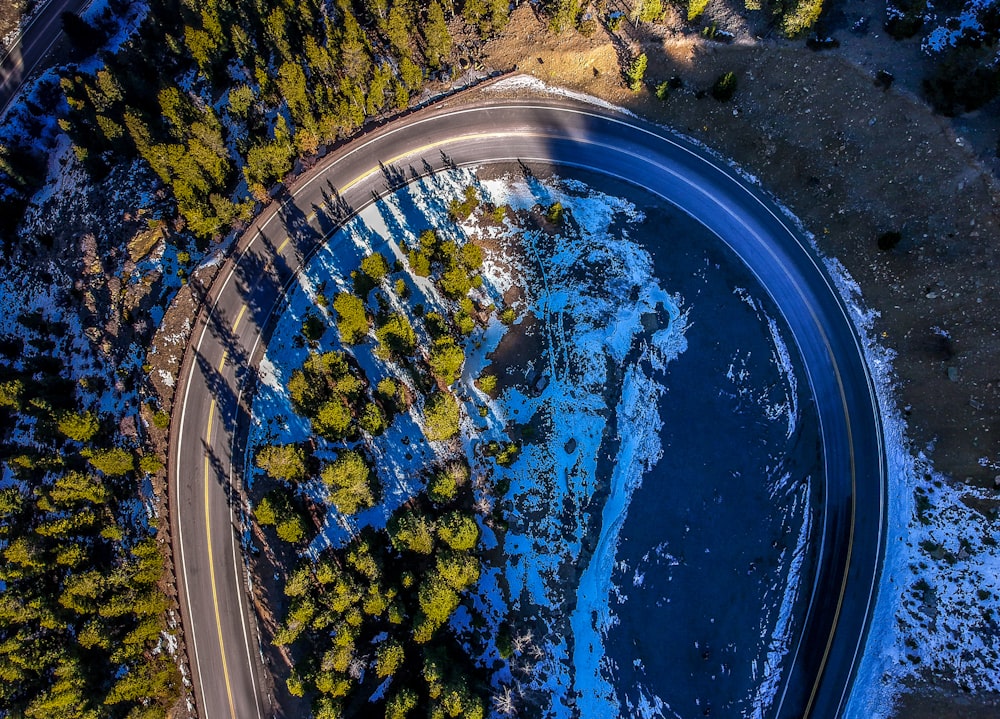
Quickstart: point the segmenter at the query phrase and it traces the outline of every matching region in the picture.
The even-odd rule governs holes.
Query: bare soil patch
[[[37,4],[36,0],[3,0],[0,4],[0,38],[5,38],[16,31],[22,18],[30,14],[32,10]],[[0,55],[6,50],[6,43],[0,46]]]
[[[921,62],[917,41],[897,43],[880,38],[883,9],[869,1],[848,2],[832,22],[842,28],[864,15],[871,17],[868,35],[848,35],[839,49],[813,53],[800,42],[751,39],[737,12],[731,17],[738,41],[729,45],[705,41],[685,30],[624,28],[614,39],[601,28],[589,39],[571,32],[554,38],[526,6],[515,11],[508,33],[485,47],[489,66],[516,69],[557,85],[593,94],[698,139],[750,172],[801,219],[823,252],[840,260],[859,283],[866,303],[880,313],[875,327],[885,345],[897,350],[898,399],[909,419],[910,436],[918,448],[929,447],[937,469],[958,481],[993,488],[996,471],[980,463],[983,457],[994,462],[1000,452],[1000,363],[1000,341],[994,332],[1000,304],[995,268],[1000,260],[998,190],[983,147],[996,128],[984,121],[974,143],[956,132],[968,118],[955,122],[934,114],[918,95]],[[897,710],[900,716],[976,717],[996,714],[986,701],[968,700],[929,679],[931,692],[904,697]],[[662,102],[647,88],[633,94],[622,85],[619,60],[642,51],[648,55],[650,84],[678,76],[684,84]],[[731,102],[717,102],[708,91],[722,73],[736,72],[739,86]],[[878,248],[880,234],[898,231],[902,239],[890,251]],[[898,78],[888,90],[875,85],[875,73],[884,68]]]

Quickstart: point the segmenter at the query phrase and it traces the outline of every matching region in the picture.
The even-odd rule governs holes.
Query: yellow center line
[[[278,247],[275,254],[280,254],[285,247],[287,246],[290,241],[290,237],[286,237],[286,238]],[[311,220],[313,218],[307,218],[307,221]]]
[[[235,334],[242,319],[247,309],[247,305],[244,303],[242,307],[237,316],[232,328],[232,332]]]
[[[221,372],[227,360],[228,356],[228,350],[225,350],[218,366],[218,371]]]
[[[209,505],[210,467],[209,455],[206,451],[204,462],[204,494],[206,534],[211,585],[217,630],[225,684],[227,693],[231,719],[236,719],[235,707],[228,669],[224,644],[214,567]],[[206,436],[206,443],[210,443],[211,439],[213,421],[217,402],[213,398],[210,408]]]
[[[816,680],[809,697],[803,717],[808,718],[811,714],[818,690],[828,661],[844,602],[848,581],[848,576],[852,558],[856,519],[856,461],[854,451],[852,427],[849,408],[846,397],[846,392],[838,365],[834,362],[834,371],[841,397],[842,406],[846,419],[846,429],[849,448],[849,464],[851,480],[851,517],[845,568],[834,616],[834,621],[824,650]],[[828,352],[832,353],[832,347],[826,342]]]

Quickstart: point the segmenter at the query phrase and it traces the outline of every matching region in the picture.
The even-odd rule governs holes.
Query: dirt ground
[[[986,465],[1000,456],[1000,341],[995,332],[1000,303],[998,291],[998,186],[993,173],[997,132],[996,114],[986,111],[953,121],[934,114],[917,95],[924,61],[917,40],[897,42],[883,36],[879,5],[873,0],[846,0],[826,23],[842,43],[839,48],[815,53],[799,42],[754,37],[757,28],[743,16],[719,5],[719,23],[737,35],[733,45],[706,41],[689,31],[623,27],[613,39],[601,28],[589,39],[572,32],[554,38],[526,5],[516,9],[509,32],[485,47],[489,68],[516,68],[548,82],[593,94],[690,135],[735,161],[800,218],[825,253],[841,261],[861,287],[866,304],[881,313],[874,326],[885,345],[897,351],[898,400],[908,419],[911,439],[916,449],[927,449],[938,470],[960,482],[994,488],[997,471]],[[899,701],[898,717],[995,717],[999,712],[992,699],[973,698],[930,678]],[[647,88],[633,94],[622,85],[619,60],[642,51],[649,57],[648,82],[679,77],[684,84],[662,102]],[[705,93],[722,73],[732,71],[739,79],[733,100],[720,103]],[[891,250],[880,249],[876,238],[889,231],[901,233],[902,240]],[[877,70],[891,71],[896,80],[888,90],[875,84]],[[868,32],[857,35],[848,29],[862,17],[870,17]]]
[[[35,0],[3,0],[0,3],[0,38],[3,38],[16,29],[22,17],[30,13],[32,9],[36,4]],[[0,44],[0,56],[5,49]]]

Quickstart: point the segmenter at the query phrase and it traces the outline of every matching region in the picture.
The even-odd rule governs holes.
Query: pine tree
[[[430,397],[424,407],[424,429],[427,439],[431,441],[442,441],[450,439],[458,433],[459,427],[459,407],[453,396],[447,392],[438,392]]]
[[[431,369],[446,387],[456,382],[465,359],[464,351],[449,337],[444,337],[435,342],[430,354],[429,362]]]
[[[321,477],[328,490],[328,498],[342,514],[351,515],[375,505],[375,478],[362,455],[352,450],[346,450],[339,455],[335,461],[323,469]]]
[[[295,483],[305,480],[307,476],[305,451],[300,446],[292,444],[284,445],[267,445],[259,450],[256,459],[257,466],[264,470],[270,477],[283,481]]]
[[[342,341],[346,344],[353,345],[363,341],[367,334],[369,325],[363,302],[357,297],[346,292],[342,292],[337,294],[334,300],[333,307],[337,315],[336,325]]]
[[[426,21],[422,29],[425,42],[425,48],[424,52],[427,64],[431,69],[436,70],[440,68],[443,60],[447,59],[451,51],[452,41],[445,18],[443,8],[439,0],[433,0],[427,10]]]
[[[412,15],[406,2],[396,1],[392,6],[387,17],[385,32],[390,45],[399,59],[409,59],[411,50],[411,30],[413,26]]]
[[[278,89],[288,106],[293,123],[300,126],[312,119],[311,105],[307,90],[307,80],[301,65],[295,62],[286,62],[279,68],[277,82]]]
[[[124,475],[135,470],[135,457],[133,453],[125,449],[119,448],[93,450],[87,458],[92,466],[106,475],[112,477]]]

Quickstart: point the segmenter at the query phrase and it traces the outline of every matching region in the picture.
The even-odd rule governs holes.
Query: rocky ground
[[[29,15],[31,11],[37,4],[34,0],[3,0],[0,4],[0,37],[3,41],[0,45],[0,55],[6,50],[9,41],[12,41],[22,19]]]
[[[898,398],[908,418],[911,439],[916,450],[927,448],[937,470],[959,482],[992,490],[998,483],[1000,373],[996,360],[1000,342],[994,332],[1000,305],[995,267],[998,260],[998,187],[990,166],[995,163],[997,120],[989,111],[951,121],[933,113],[918,95],[923,62],[918,40],[897,42],[881,33],[882,8],[867,0],[847,0],[826,23],[841,47],[816,53],[802,42],[763,37],[756,21],[714,3],[718,23],[737,37],[731,45],[709,41],[678,25],[636,28],[625,22],[615,38],[599,27],[590,39],[575,33],[552,37],[527,6],[516,10],[509,33],[486,47],[489,67],[518,69],[548,82],[593,94],[690,135],[739,164],[804,222],[822,252],[839,259],[860,284],[866,303],[881,314],[875,326],[885,345],[897,351]],[[898,702],[898,717],[996,717],[990,698],[970,697],[943,680],[929,676]],[[676,77],[684,83],[662,102],[647,88],[632,94],[621,83],[621,60],[642,51],[650,58],[646,79],[652,83]],[[706,92],[723,72],[736,72],[739,87],[731,102],[719,102]],[[886,232],[900,233],[899,243],[881,250],[877,239]],[[875,83],[878,70],[891,71],[896,80],[889,89]],[[995,518],[1000,502],[988,499],[978,510]],[[866,34],[849,30],[862,17],[870,18]]]

